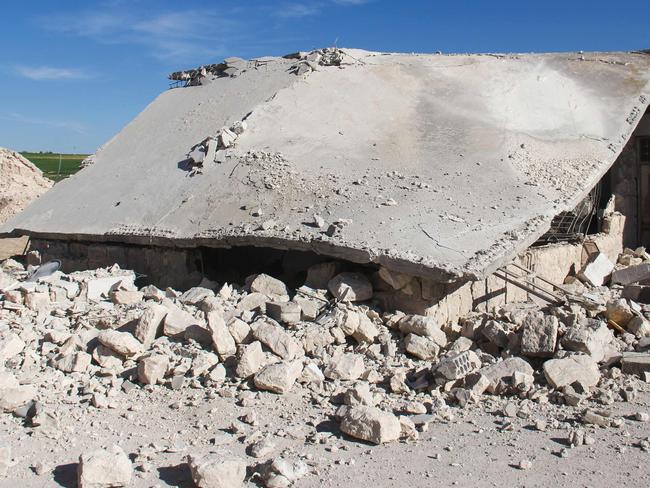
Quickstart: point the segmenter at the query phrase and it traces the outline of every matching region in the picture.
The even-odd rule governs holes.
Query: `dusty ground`
[[[503,417],[500,399],[486,398],[482,404],[462,409],[452,409],[455,419],[449,422],[437,421],[416,441],[373,446],[342,436],[336,427],[300,394],[279,395],[258,392],[245,406],[235,405],[232,399],[218,397],[219,391],[185,389],[177,392],[164,387],[155,387],[152,394],[138,388],[118,398],[120,408],[109,410],[74,404],[64,406],[60,439],[52,440],[24,427],[19,420],[3,414],[0,426],[0,445],[10,444],[17,464],[6,479],[0,481],[0,487],[76,486],[76,464],[80,453],[117,443],[129,454],[151,450],[148,472],[137,471],[132,487],[193,487],[184,459],[189,452],[232,452],[247,458],[251,465],[261,461],[245,455],[246,442],[240,440],[254,435],[254,431],[271,432],[278,447],[271,456],[287,450],[309,459],[314,471],[296,483],[295,487],[410,486],[557,486],[561,483],[577,487],[646,486],[650,485],[650,453],[640,449],[637,443],[650,436],[650,423],[636,422],[631,416],[638,411],[650,411],[650,388],[648,384],[634,403],[620,403],[610,406],[614,416],[625,419],[621,428],[587,428],[596,440],[595,445],[570,448],[565,459],[559,453],[566,445],[567,429],[552,428],[552,419],[572,418],[581,410],[570,407],[538,406],[529,419]],[[261,423],[256,426],[243,425],[236,418],[255,410]],[[549,427],[543,433],[534,428],[535,419],[548,419]],[[228,432],[233,421],[241,426],[242,433],[232,436]],[[533,461],[530,470],[520,470],[517,466],[522,459]],[[328,440],[321,444],[312,440],[317,431]],[[44,465],[41,476],[33,471],[38,462]],[[511,421],[512,428],[504,428]]]

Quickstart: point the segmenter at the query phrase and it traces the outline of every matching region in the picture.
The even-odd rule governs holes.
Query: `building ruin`
[[[164,92],[97,153],[95,163],[57,186],[0,230],[3,235],[26,235],[45,258],[63,258],[67,271],[117,264],[136,270],[158,285],[189,288],[205,278],[234,280],[238,277],[222,275],[236,262],[241,271],[270,269],[287,277],[304,273],[309,265],[333,259],[378,269],[376,288],[383,291],[384,306],[434,316],[449,322],[473,309],[484,310],[549,291],[580,271],[600,253],[614,263],[623,248],[650,244],[650,114],[650,55],[643,53],[574,53],[491,55],[413,55],[377,53],[344,49],[297,53],[282,58],[236,59],[170,75],[184,87]]]

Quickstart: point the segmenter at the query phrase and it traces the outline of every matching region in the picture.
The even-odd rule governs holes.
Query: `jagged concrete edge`
[[[439,263],[418,263],[402,258],[396,258],[384,253],[372,253],[368,250],[339,245],[329,242],[313,240],[309,241],[259,235],[208,237],[169,237],[114,233],[101,235],[89,234],[74,234],[40,233],[17,228],[4,235],[13,236],[28,236],[34,238],[114,244],[122,243],[187,249],[199,246],[217,248],[227,248],[247,246],[264,248],[268,247],[280,250],[313,251],[318,254],[361,264],[371,263],[385,266],[391,269],[441,282],[463,282],[483,279],[490,275],[500,267],[509,262],[539,239],[549,228],[556,213],[548,213],[541,216],[540,224],[523,239],[518,240],[516,245],[496,256],[490,263],[475,270],[449,268]],[[557,213],[573,209],[593,188],[613,165],[633,133],[650,103],[650,83],[647,83],[639,97],[640,110],[625,132],[619,136],[618,143],[610,158],[601,162],[600,169],[590,181],[572,198],[566,200]],[[469,262],[467,267],[471,268],[477,257]]]
[[[515,246],[511,252],[505,252],[480,272],[469,272],[473,280],[484,279],[502,266],[512,261],[522,250],[526,249],[536,242],[541,236],[549,230],[553,218],[561,212],[573,210],[589,193],[598,183],[615,163],[650,105],[650,82],[645,85],[638,98],[638,105],[633,108],[630,115],[634,112],[634,108],[640,108],[635,118],[630,122],[627,130],[619,136],[617,147],[612,152],[612,156],[599,165],[600,169],[588,183],[582,186],[583,190],[576,193],[573,198],[566,199],[557,213],[547,214],[542,215],[542,223],[524,239],[520,240],[521,245]]]
[[[210,237],[165,237],[149,235],[121,234],[117,231],[102,235],[90,234],[68,234],[31,232],[25,229],[15,228],[9,232],[0,232],[0,237],[6,236],[10,237],[27,236],[35,238],[96,243],[150,245],[175,248],[191,248],[200,246],[216,248],[228,248],[246,246],[284,250],[312,251],[318,254],[362,264],[379,264],[394,270],[441,282],[464,282],[484,279],[537,241],[549,229],[553,218],[563,211],[571,210],[582,201],[612,166],[639,123],[650,102],[650,81],[639,94],[639,104],[641,108],[624,133],[619,136],[617,145],[610,158],[600,162],[600,169],[588,184],[572,198],[566,199],[557,212],[539,215],[540,222],[524,239],[518,239],[516,246],[505,246],[504,251],[492,258],[488,264],[478,264],[479,257],[474,257],[461,269],[457,267],[445,267],[442,263],[424,262],[417,263],[403,258],[395,258],[386,253],[373,253],[368,250],[339,245],[333,243],[313,240],[309,241],[276,237],[254,235]],[[521,53],[480,53],[487,56],[515,56]],[[281,88],[270,99],[274,98],[279,92],[288,88]],[[418,256],[422,260],[427,260],[426,256]],[[461,55],[459,52],[448,55]],[[259,103],[252,111],[258,109]],[[107,144],[113,140],[115,136],[109,140]]]

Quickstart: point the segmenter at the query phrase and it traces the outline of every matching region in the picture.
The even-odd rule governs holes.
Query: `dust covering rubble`
[[[11,477],[26,462],[33,476],[51,478],[54,469],[41,449],[27,459],[13,459],[12,452],[26,436],[66,447],[68,438],[96,438],[96,431],[115,432],[107,418],[132,420],[143,409],[155,418],[180,420],[188,409],[220,400],[233,408],[238,419],[225,422],[226,407],[209,409],[190,432],[189,445],[176,445],[187,431],[159,432],[155,443],[143,443],[133,453],[116,444],[82,454],[74,467],[79,487],[130,486],[138,480],[153,478],[164,453],[182,453],[187,474],[199,488],[243,486],[246,480],[270,487],[286,487],[303,478],[322,478],[324,467],[318,456],[302,452],[307,445],[330,453],[359,441],[371,445],[400,442],[417,445],[421,435],[436,424],[454,422],[470,411],[491,412],[502,418],[498,431],[510,431],[519,422],[563,438],[555,454],[565,458],[571,449],[594,444],[597,429],[625,429],[627,424],[649,421],[647,409],[638,408],[630,419],[611,407],[616,402],[637,402],[639,393],[648,391],[650,369],[650,258],[643,248],[624,251],[607,277],[610,287],[591,285],[589,273],[565,280],[566,304],[557,307],[530,302],[509,304],[492,313],[474,313],[453,324],[439,324],[431,317],[380,310],[374,298],[378,290],[404,287],[404,280],[385,269],[345,268],[346,263],[326,262],[310,267],[304,285],[294,289],[268,274],[252,275],[241,285],[204,281],[203,285],[183,291],[136,285],[136,273],[117,267],[62,274],[57,261],[39,265],[38,252],[27,255],[28,267],[10,258],[1,264],[0,359],[0,404],[3,432],[9,429],[11,442],[0,449],[0,476]],[[631,440],[635,449],[650,452],[650,437]],[[89,432],[83,419],[98,410],[107,412],[93,421]],[[522,459],[515,468],[531,469],[531,459]],[[128,434],[121,442],[136,441],[142,434]],[[290,425],[266,422],[269,415]],[[140,429],[155,430],[156,420]],[[233,447],[240,443],[246,448],[241,454]]]
[[[6,222],[9,218],[18,213],[52,186],[53,182],[43,176],[41,171],[29,161],[18,153],[4,148],[0,148],[0,224]]]

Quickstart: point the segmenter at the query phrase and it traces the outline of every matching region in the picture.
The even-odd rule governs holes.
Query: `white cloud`
[[[84,125],[75,121],[50,119],[11,112],[3,114],[0,114],[0,119],[8,120],[17,123],[32,125],[38,125],[68,130],[80,134],[86,134],[86,129]]]
[[[123,44],[140,45],[146,48],[149,54],[159,59],[171,62],[201,60],[226,54],[224,45],[226,40],[237,40],[240,31],[244,31],[240,22],[229,17],[224,10],[216,11],[192,9],[160,12],[149,9],[137,10],[124,8],[120,5],[106,5],[101,7],[75,12],[55,14],[39,19],[43,28],[70,35],[91,38],[103,44]]]
[[[36,80],[40,81],[45,80],[61,80],[82,79],[89,78],[89,75],[80,69],[74,68],[61,68],[46,66],[31,67],[29,66],[15,66],[15,73],[21,76],[32,80]]]
[[[318,2],[301,3],[300,2],[283,3],[274,10],[274,16],[281,18],[299,18],[316,15],[320,14],[322,7],[322,3]]]
[[[334,3],[345,6],[357,6],[366,4],[371,2],[373,0],[332,0],[334,1]]]

